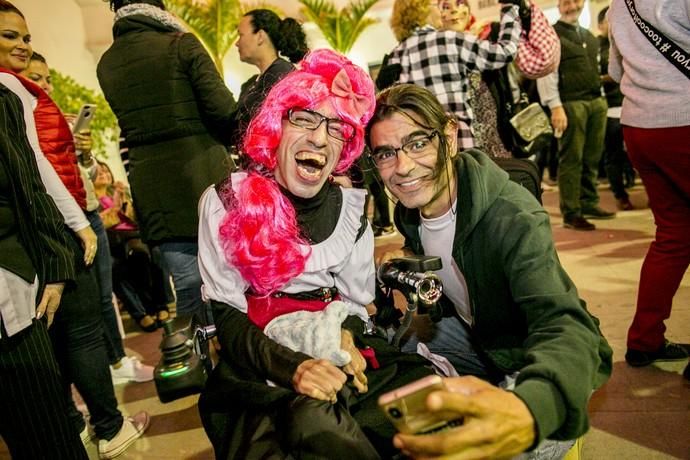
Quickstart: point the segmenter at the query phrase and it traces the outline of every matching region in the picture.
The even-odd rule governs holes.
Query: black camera
[[[409,256],[405,257],[392,259],[382,264],[377,271],[377,278],[380,283],[390,288],[399,290],[408,297],[408,302],[416,304],[418,302],[428,306],[435,304],[440,298],[442,294],[442,284],[439,278],[431,272],[442,269],[442,263],[440,257],[434,256]]]
[[[442,269],[441,257],[417,255],[392,259],[380,265],[377,271],[377,278],[381,286],[389,288],[387,300],[378,295],[382,288],[377,291],[375,327],[380,335],[388,337],[386,329],[391,327],[396,330],[389,342],[394,346],[398,347],[401,339],[412,323],[413,314],[420,306],[424,308],[420,313],[427,313],[429,308],[434,307],[441,298],[443,291],[442,283],[439,277],[431,272]],[[398,290],[406,297],[407,306],[404,316],[394,305],[390,289]],[[403,316],[402,322],[398,319]]]

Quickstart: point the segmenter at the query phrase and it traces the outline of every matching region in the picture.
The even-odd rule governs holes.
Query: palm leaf
[[[303,5],[302,12],[306,18],[317,25],[327,41],[334,49],[343,53],[349,52],[365,28],[377,22],[377,20],[365,17],[367,11],[379,0],[356,0],[339,11],[331,0],[298,0]]]
[[[365,17],[368,10],[379,0],[360,0],[350,4],[341,11],[341,16],[350,19],[344,22],[347,27],[347,33],[343,35],[343,42],[344,52],[348,52],[353,47],[355,42],[366,28],[378,22],[376,19]]]

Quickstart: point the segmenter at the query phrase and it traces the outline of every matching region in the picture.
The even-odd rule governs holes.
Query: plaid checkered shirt
[[[459,123],[459,139],[461,149],[475,146],[470,128],[473,117],[468,101],[469,78],[468,72],[474,70],[492,70],[501,68],[513,60],[518,50],[518,42],[522,29],[518,16],[518,7],[514,5],[505,5],[502,10],[499,39],[496,43],[480,39],[470,34],[465,34],[452,31],[439,31],[429,25],[417,28],[412,35],[403,41],[392,51],[388,64],[400,64],[402,68],[398,83],[413,83],[426,88],[433,92],[445,108],[450,112],[454,113]]]

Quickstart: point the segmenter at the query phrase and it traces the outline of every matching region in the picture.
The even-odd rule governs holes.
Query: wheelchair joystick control
[[[198,393],[203,389],[207,376],[206,369],[198,354],[194,353],[193,333],[190,326],[176,331],[174,321],[170,319],[163,323],[163,339],[160,345],[162,356],[154,371],[154,380],[159,398],[164,403],[189,395]]]

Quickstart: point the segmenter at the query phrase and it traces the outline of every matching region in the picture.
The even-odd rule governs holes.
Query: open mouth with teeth
[[[295,159],[297,166],[297,172],[300,177],[310,182],[317,181],[321,178],[322,172],[327,163],[327,159],[325,156],[306,152],[296,154]]]

